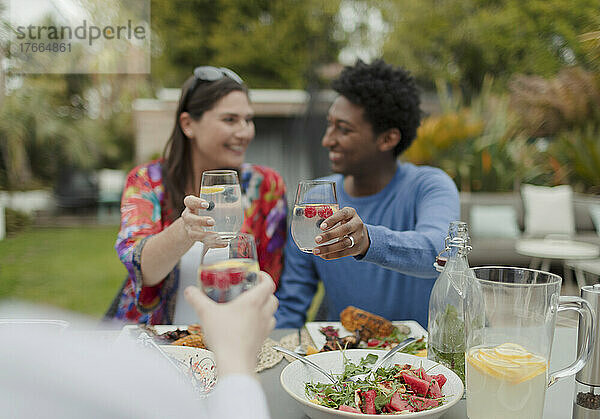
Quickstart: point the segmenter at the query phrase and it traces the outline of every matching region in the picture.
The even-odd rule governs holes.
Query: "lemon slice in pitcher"
[[[520,345],[513,343],[505,343],[498,346],[494,349],[495,354],[500,358],[511,360],[522,359],[530,358],[532,354]]]
[[[545,358],[529,351],[520,345],[512,343],[505,343],[492,348],[475,348],[469,352],[467,361],[482,372],[490,376],[516,384],[526,381],[546,371],[547,366],[547,362]]]

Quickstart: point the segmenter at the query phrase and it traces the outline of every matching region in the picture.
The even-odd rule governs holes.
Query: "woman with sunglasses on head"
[[[184,303],[183,288],[197,282],[197,268],[204,241],[213,241],[215,233],[206,232],[204,228],[214,225],[213,218],[196,215],[201,208],[206,209],[209,204],[198,197],[203,171],[219,169],[233,169],[238,171],[244,204],[245,216],[241,232],[250,232],[255,236],[260,269],[269,273],[276,285],[282,269],[282,252],[286,231],[286,218],[285,185],[280,175],[270,168],[244,163],[245,152],[255,133],[252,108],[249,102],[248,91],[241,78],[229,69],[205,66],[194,69],[194,74],[183,85],[173,130],[162,158],[134,168],[128,175],[121,203],[121,227],[115,246],[120,259],[128,270],[128,276],[105,317],[133,322],[152,324],[187,324],[198,322],[193,309]]]

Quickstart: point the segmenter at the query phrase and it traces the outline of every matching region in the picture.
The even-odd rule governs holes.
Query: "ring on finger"
[[[351,248],[355,245],[355,241],[353,237],[351,236],[347,236],[350,240],[351,242],[349,246],[346,248]]]

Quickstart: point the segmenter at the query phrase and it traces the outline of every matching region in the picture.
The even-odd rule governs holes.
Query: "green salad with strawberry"
[[[357,364],[351,363],[344,354],[344,370],[336,383],[305,383],[305,393],[308,399],[314,403],[334,409],[342,411],[367,414],[393,414],[415,412],[436,408],[444,403],[445,398],[441,391],[446,381],[444,374],[430,375],[421,367],[417,368],[408,364],[401,365],[397,364],[390,367],[380,368],[363,381],[354,382],[346,379],[353,376],[369,372],[372,365],[379,357],[374,354],[369,354]]]

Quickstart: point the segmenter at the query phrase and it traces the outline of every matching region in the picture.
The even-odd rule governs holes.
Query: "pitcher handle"
[[[581,370],[592,355],[594,347],[596,332],[596,322],[595,315],[591,308],[590,304],[583,298],[575,296],[559,296],[559,303],[558,312],[565,311],[576,311],[579,315],[586,329],[585,340],[584,346],[579,354],[577,359],[570,365],[562,369],[555,372],[551,375],[548,384],[548,388],[558,380],[575,374]]]

